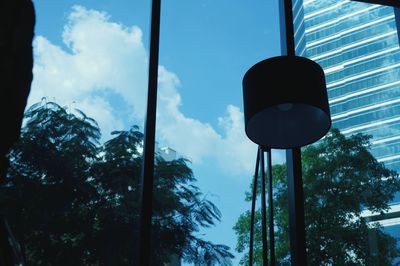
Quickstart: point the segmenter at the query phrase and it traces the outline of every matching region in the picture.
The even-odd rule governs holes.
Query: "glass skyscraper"
[[[346,0],[293,0],[293,11],[295,32],[296,54],[307,57],[319,63],[325,71],[333,125],[341,130],[345,134],[363,133],[372,135],[372,152],[379,162],[383,162],[389,168],[400,172],[400,50],[394,8]],[[390,214],[383,217],[376,214],[365,212],[365,216],[372,220],[378,220],[386,231],[390,233],[400,241],[400,193],[391,204]]]

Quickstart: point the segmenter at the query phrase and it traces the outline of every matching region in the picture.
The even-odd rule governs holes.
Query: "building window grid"
[[[393,51],[393,52],[383,55],[373,59],[367,59],[367,60],[343,67],[343,69],[326,75],[326,79],[327,83],[332,83],[330,82],[338,81],[344,78],[350,78],[357,75],[379,69],[383,67],[391,66],[397,64],[400,60],[400,51]]]
[[[378,73],[374,75],[367,76],[360,79],[357,79],[339,86],[332,87],[328,89],[328,95],[329,99],[334,99],[343,96],[347,94],[365,90],[372,88],[377,87],[383,84],[389,84],[397,81],[400,74],[400,68],[394,68],[396,69],[391,69],[387,71]]]
[[[371,150],[375,157],[389,168],[398,171],[400,170],[400,103],[396,102],[400,97],[400,84],[398,84],[400,73],[400,49],[394,49],[400,46],[393,8],[343,0],[332,0],[316,1],[310,0],[298,8],[298,17],[303,12],[302,20],[296,16],[295,25],[295,37],[297,54],[309,57],[319,63],[327,72],[326,79],[331,85],[328,89],[329,100],[339,99],[330,105],[332,117],[348,112],[350,115],[333,120],[333,126],[341,129],[344,134],[354,134],[361,133],[373,135]],[[400,193],[397,193],[392,204],[400,204]],[[385,101],[393,103],[385,105]],[[345,32],[345,34],[338,34],[338,32]],[[393,226],[388,227],[389,232]],[[363,28],[363,23],[368,25]],[[369,10],[364,12],[360,9]],[[395,228],[400,227],[398,223]],[[382,72],[378,70],[384,68]]]
[[[350,127],[357,125],[361,125],[370,123],[370,121],[379,120],[384,119],[382,118],[388,119],[398,117],[400,112],[400,104],[393,104],[395,105],[390,105],[386,107],[382,107],[365,112],[338,119],[335,121],[333,121],[333,126],[344,130]]]
[[[348,64],[348,62],[354,60],[359,59],[379,53],[385,52],[389,50],[395,52],[397,52],[393,50],[398,49],[398,42],[396,36],[388,36],[384,41],[380,40],[375,40],[377,41],[365,43],[356,50],[346,50],[340,53],[337,53],[319,60],[318,59],[319,63],[324,69],[328,69],[336,66]]]
[[[307,56],[310,57],[329,52],[331,51],[353,43],[364,43],[361,41],[371,39],[371,37],[382,33],[389,29],[387,28],[396,29],[396,25],[394,20],[392,16],[391,21],[384,21],[380,23],[373,26],[356,31],[349,32],[344,35],[337,38],[333,38],[325,43],[320,43],[312,47],[307,44]],[[351,48],[354,49],[354,47]]]
[[[347,111],[352,110],[356,110],[360,108],[368,106],[372,106],[378,103],[384,103],[390,100],[396,99],[400,99],[400,86],[393,86],[385,89],[385,90],[364,95],[361,97],[356,97],[343,102],[331,104],[331,112],[336,114],[340,114]]]
[[[363,22],[371,17],[384,18],[389,20],[389,19],[393,18],[393,11],[389,9],[385,8],[380,8],[372,11],[366,10],[370,12],[363,14],[360,18],[356,20],[351,17],[341,20],[333,24],[328,27],[324,27],[320,29],[314,31],[310,31],[306,32],[307,36],[307,41],[312,42],[319,39],[328,37],[334,35],[338,33],[338,29],[347,29],[352,27],[356,27],[360,26],[364,24]],[[323,23],[326,24],[328,23]]]

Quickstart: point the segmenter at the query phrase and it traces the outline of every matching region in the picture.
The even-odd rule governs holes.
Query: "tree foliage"
[[[397,173],[388,169],[376,160],[369,151],[370,145],[370,136],[359,134],[347,138],[336,129],[332,129],[325,138],[316,144],[304,148],[302,152],[303,179],[304,185],[307,258],[310,265],[390,265],[394,257],[400,256],[400,252],[396,247],[396,240],[383,232],[379,224],[370,222],[361,215],[364,209],[379,213],[389,210],[389,203],[393,198],[395,193],[400,191],[400,182]],[[274,192],[276,251],[280,265],[290,265],[287,199],[286,170],[285,165],[275,165],[273,169],[274,181]],[[247,252],[249,242],[250,212],[246,212],[240,216],[234,228],[238,237],[237,252]],[[261,265],[261,215],[258,209],[256,217],[255,255],[256,265]],[[240,260],[243,265],[248,265],[248,254]],[[246,194],[246,200],[251,201],[251,194]]]
[[[136,126],[127,131],[114,131],[112,139],[100,146],[100,130],[96,122],[78,110],[72,113],[52,102],[35,104],[25,114],[26,121],[22,130],[21,139],[9,154],[10,164],[6,182],[1,188],[0,204],[6,214],[21,245],[27,265],[134,265],[137,260],[137,244],[138,232],[141,159],[143,136]],[[173,255],[198,265],[230,265],[230,260],[233,256],[227,246],[212,243],[197,237],[201,228],[212,226],[221,219],[221,214],[216,206],[204,196],[195,184],[196,180],[185,158],[166,162],[158,155],[155,165],[155,175],[152,244],[152,265],[167,265]]]

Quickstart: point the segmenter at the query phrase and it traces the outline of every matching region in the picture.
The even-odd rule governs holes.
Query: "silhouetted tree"
[[[80,111],[70,112],[56,104],[50,102],[33,105],[25,115],[26,123],[22,131],[21,139],[10,154],[11,165],[6,183],[3,187],[0,202],[6,210],[18,238],[22,244],[27,263],[33,265],[135,265],[136,240],[138,233],[139,187],[143,136],[135,126],[128,131],[117,131],[112,133],[114,137],[103,145],[99,145],[100,130],[96,122]],[[206,199],[194,184],[196,180],[185,159],[165,161],[157,156],[155,167],[155,182],[152,245],[152,265],[161,265],[168,262],[173,254],[185,260],[200,265],[230,265],[231,254],[227,246],[214,244],[198,238],[196,234],[201,228],[214,225],[215,221],[219,221],[221,214],[214,204]]]
[[[33,105],[25,114],[26,124],[22,130],[20,141],[10,153],[10,167],[2,195],[7,197],[2,206],[6,211],[24,251],[26,263],[36,265],[77,265],[78,259],[86,256],[83,246],[87,237],[86,232],[91,232],[93,219],[92,203],[97,201],[97,192],[92,185],[88,175],[92,162],[97,160],[98,146],[100,131],[95,121],[79,111],[79,116],[69,113],[55,103]]]
[[[370,143],[370,137],[359,134],[347,138],[336,129],[330,131],[326,137],[315,145],[310,145],[303,149],[302,155],[305,204],[306,237],[307,245],[307,258],[310,265],[390,265],[393,258],[400,255],[400,251],[396,247],[396,240],[382,231],[378,223],[370,223],[360,215],[364,208],[378,213],[389,209],[388,203],[400,189],[400,181],[396,172],[390,170],[376,160],[369,151]],[[277,165],[273,166],[276,234],[276,252],[280,265],[290,265],[288,226],[286,170],[285,165]],[[234,228],[238,237],[237,252],[246,252],[241,261],[242,265],[248,265],[248,254],[250,219],[249,211],[240,216]],[[259,209],[256,215],[255,256],[256,265],[262,265],[261,240],[261,213]],[[376,253],[371,249],[370,244],[376,244]],[[251,202],[251,194],[246,194],[246,200]],[[375,238],[376,242],[370,240],[371,235]]]

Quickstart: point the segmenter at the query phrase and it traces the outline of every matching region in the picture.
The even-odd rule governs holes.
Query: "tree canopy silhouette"
[[[400,181],[397,173],[386,168],[383,164],[378,162],[369,151],[370,143],[370,137],[362,134],[354,135],[347,138],[336,129],[332,129],[324,139],[314,145],[307,146],[302,152],[303,179],[304,187],[307,257],[309,265],[391,265],[393,258],[400,256],[400,251],[396,246],[396,239],[383,232],[378,223],[370,222],[360,214],[366,209],[379,213],[390,209],[388,204],[393,198],[395,193],[400,191]],[[273,170],[275,219],[276,253],[280,265],[290,265],[290,250],[288,230],[288,223],[286,165],[274,165]],[[250,212],[248,211],[240,216],[234,228],[237,235],[237,252],[247,252],[241,259],[241,265],[248,265],[247,249],[249,244]],[[256,222],[255,233],[255,265],[262,265],[261,222],[261,211],[257,210],[255,218]],[[251,202],[251,196],[248,192],[245,199]]]
[[[53,102],[43,102],[33,105],[25,114],[26,123],[22,129],[21,138],[9,154],[10,165],[5,184],[1,187],[0,202],[7,215],[21,245],[27,264],[32,265],[135,265],[136,239],[138,235],[140,175],[142,161],[141,156],[143,135],[135,126],[127,131],[114,131],[112,139],[100,146],[100,130],[96,122],[78,110],[71,112]],[[162,265],[168,263],[173,255],[197,265],[230,265],[233,257],[227,246],[213,243],[199,238],[198,233],[202,228],[212,226],[221,219],[221,214],[216,206],[206,198],[195,184],[196,179],[188,165],[188,161],[182,158],[167,162],[158,155],[155,166],[155,183],[152,242],[152,265]]]

